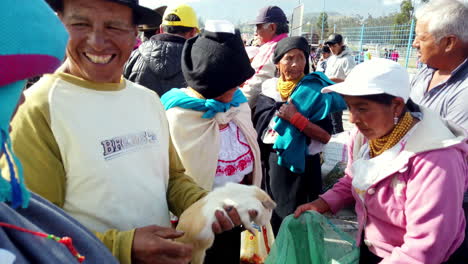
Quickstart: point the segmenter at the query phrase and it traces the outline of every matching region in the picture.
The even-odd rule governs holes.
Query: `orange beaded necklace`
[[[375,157],[381,154],[385,151],[391,148],[399,142],[403,137],[410,129],[413,123],[413,119],[412,115],[408,112],[406,112],[396,125],[390,134],[377,139],[373,139],[369,141],[370,153],[371,158]]]

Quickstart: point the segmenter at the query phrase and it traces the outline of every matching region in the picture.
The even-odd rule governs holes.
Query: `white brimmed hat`
[[[350,73],[344,82],[329,86],[322,89],[322,93],[336,92],[343,95],[356,96],[360,96],[382,94],[387,94],[402,98],[406,103],[409,98],[410,90],[410,85],[409,76],[405,68],[396,62],[386,59],[376,58],[357,65]]]

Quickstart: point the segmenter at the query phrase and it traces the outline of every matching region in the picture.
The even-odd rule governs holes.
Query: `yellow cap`
[[[199,29],[197,16],[193,8],[185,4],[180,5],[167,8],[165,12],[164,12],[162,25],[169,26],[179,26],[195,28]],[[180,19],[180,21],[168,21],[167,22],[166,17],[171,14],[177,15]]]

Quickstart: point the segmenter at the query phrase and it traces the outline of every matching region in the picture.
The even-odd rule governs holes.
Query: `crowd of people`
[[[14,0],[2,0],[0,4],[0,34],[9,37],[0,42],[0,133],[0,259],[6,263],[190,263],[193,247],[174,241],[185,234],[172,228],[171,215],[177,216],[212,190],[228,183],[255,185],[264,189],[277,204],[271,220],[274,235],[280,234],[282,220],[291,213],[298,217],[307,210],[336,213],[345,206],[354,205],[359,228],[356,241],[360,248],[360,263],[468,263],[467,218],[468,210],[468,88],[468,5],[460,0],[432,0],[417,10],[416,37],[413,44],[424,66],[412,80],[396,59],[369,59],[357,65],[341,34],[332,33],[312,56],[309,43],[304,37],[289,36],[289,21],[279,6],[265,6],[251,22],[256,28],[257,49],[248,49],[233,23],[210,19],[201,29],[194,8],[185,4],[149,9],[138,4],[138,0],[32,0],[26,6]],[[213,247],[207,251],[205,263],[240,264],[242,223],[235,207],[227,206],[215,212],[216,222],[210,227],[216,235]],[[348,162],[343,178],[326,192],[322,192],[321,153],[334,134],[343,132],[342,112],[347,109],[355,128],[350,132],[347,146]],[[43,76],[29,88],[24,90],[28,79]],[[138,29],[145,32],[138,42]],[[31,16],[38,22],[30,25]],[[250,210],[251,218],[258,213]]]

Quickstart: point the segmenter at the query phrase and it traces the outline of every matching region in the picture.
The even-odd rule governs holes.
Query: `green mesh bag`
[[[350,264],[359,263],[359,248],[357,247],[353,238],[333,225],[326,217],[319,213],[310,211],[304,213],[297,219],[290,215],[284,219],[278,235],[267,259],[264,264]]]

